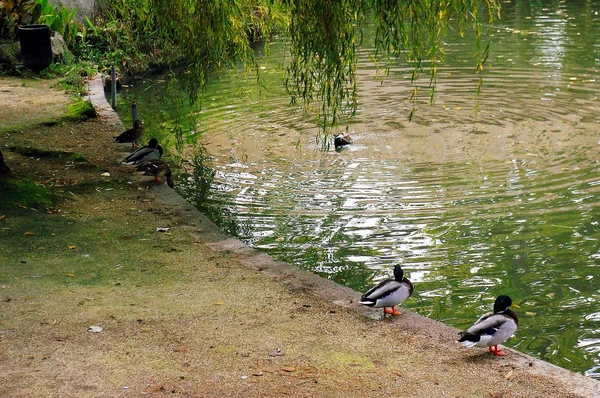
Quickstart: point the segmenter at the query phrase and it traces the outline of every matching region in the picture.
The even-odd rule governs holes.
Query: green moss
[[[328,365],[342,368],[353,367],[359,367],[363,370],[370,369],[370,370],[375,369],[375,366],[370,358],[357,354],[346,352],[339,351],[335,350],[336,351],[329,351],[326,355],[325,359]]]
[[[73,103],[67,106],[67,111],[65,119],[71,121],[83,121],[95,118],[97,114],[91,102],[80,100],[78,100]]]

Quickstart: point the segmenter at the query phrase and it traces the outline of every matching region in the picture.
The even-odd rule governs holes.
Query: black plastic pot
[[[50,31],[49,27],[47,25],[37,24],[32,25],[18,26],[18,32],[21,48],[21,53],[25,67],[34,71],[40,71],[48,67],[52,60],[52,55]]]

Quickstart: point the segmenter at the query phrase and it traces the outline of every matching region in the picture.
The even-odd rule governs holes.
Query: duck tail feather
[[[460,338],[457,341],[466,347],[472,347],[476,345],[480,340],[481,336],[477,335],[469,334],[462,334]]]
[[[362,298],[359,302],[362,305],[369,306],[373,307],[376,303],[375,301]]]

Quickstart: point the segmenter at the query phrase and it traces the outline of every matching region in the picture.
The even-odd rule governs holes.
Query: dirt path
[[[129,147],[111,141],[121,128],[106,117],[82,123],[65,122],[49,126],[31,124],[17,132],[6,129],[8,119],[22,116],[5,114],[0,103],[0,147],[14,174],[0,188],[0,397],[109,397],[132,396],[230,397],[348,397],[368,395],[406,397],[557,397],[598,396],[598,383],[510,350],[510,356],[496,359],[483,350],[463,350],[453,343],[456,331],[407,311],[392,321],[379,321],[373,312],[357,307],[358,293],[276,261],[222,234],[169,188],[118,164]],[[26,147],[74,156],[53,157],[24,155]],[[0,79],[0,91],[18,87],[14,80]],[[26,114],[38,108],[34,104],[21,110]],[[102,326],[102,332],[87,331],[91,326]],[[167,232],[158,232],[156,227],[169,228]]]

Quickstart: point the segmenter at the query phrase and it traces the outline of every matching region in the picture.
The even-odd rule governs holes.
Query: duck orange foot
[[[508,354],[505,352],[500,350],[496,344],[495,346],[491,346],[489,347],[489,351],[493,353],[494,355],[499,356],[505,356]]]
[[[392,306],[391,309],[387,307],[384,307],[384,314],[390,314],[396,316],[403,314],[399,311],[395,310],[394,306],[393,308]]]

